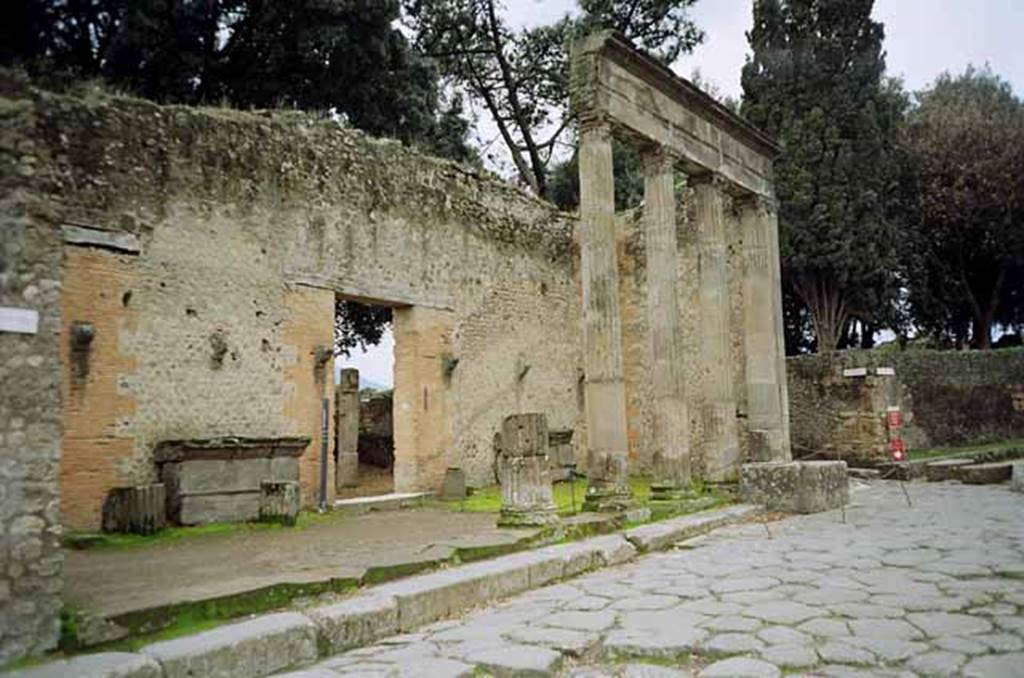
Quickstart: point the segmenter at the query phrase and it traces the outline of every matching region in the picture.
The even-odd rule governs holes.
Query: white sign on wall
[[[0,332],[31,334],[36,334],[38,331],[39,314],[37,310],[8,307],[0,307]]]

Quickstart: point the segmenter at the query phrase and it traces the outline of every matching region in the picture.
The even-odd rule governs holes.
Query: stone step
[[[953,458],[951,459],[943,459],[927,463],[925,466],[925,475],[928,481],[934,482],[955,479],[957,470],[962,467],[975,464],[974,460],[969,458]]]
[[[408,493],[396,493],[366,497],[359,497],[347,499],[339,499],[334,502],[334,509],[345,513],[360,514],[372,511],[401,509],[420,505],[424,500],[433,496],[433,492],[412,492]]]
[[[958,467],[954,477],[967,484],[997,484],[1010,480],[1013,469],[1013,462],[994,462],[982,464],[974,464]]]

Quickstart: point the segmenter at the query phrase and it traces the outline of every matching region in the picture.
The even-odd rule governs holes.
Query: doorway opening
[[[336,436],[335,446],[336,476],[335,481],[337,498],[342,499],[390,494],[394,491],[394,417],[393,398],[395,353],[392,306],[339,296],[335,305],[335,397]]]

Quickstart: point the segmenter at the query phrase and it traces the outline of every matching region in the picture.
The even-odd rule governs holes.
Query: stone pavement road
[[[590,678],[609,676],[776,676],[781,674],[827,676],[910,675],[1024,676],[1024,496],[1004,488],[933,484],[907,484],[913,504],[909,509],[897,482],[877,483],[853,493],[844,520],[838,511],[764,524],[754,523],[726,528],[675,549],[528,593],[463,617],[335,656],[292,677],[389,676],[551,675]]]

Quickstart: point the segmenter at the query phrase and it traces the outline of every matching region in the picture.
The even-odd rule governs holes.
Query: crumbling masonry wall
[[[846,458],[851,432],[850,413],[865,410],[865,394],[873,388],[862,378],[842,376],[843,370],[849,368],[868,368],[868,380],[893,382],[879,395],[901,409],[903,418],[902,435],[910,449],[972,444],[1024,438],[1024,349],[1012,348],[989,351],[942,351],[918,349],[898,350],[889,347],[866,351],[843,351],[830,356],[816,355],[787,358],[794,452],[795,457],[817,453]],[[876,413],[872,421],[861,421],[860,428],[872,426],[875,439],[884,439],[884,408],[868,407]],[[893,368],[894,377],[870,376],[879,367]]]
[[[556,429],[578,428],[578,313],[572,251],[573,220],[494,177],[304,115],[163,107],[123,97],[55,95],[8,83],[5,94],[5,199],[26,205],[3,212],[17,238],[4,237],[4,304],[40,310],[43,320],[38,336],[0,335],[0,363],[4,370],[5,408],[38,412],[39,422],[4,416],[4,425],[37,426],[36,447],[18,450],[47,485],[37,513],[46,527],[57,523],[57,450],[63,425],[60,495],[65,526],[97,528],[103,499],[110,487],[155,481],[152,450],[162,440],[230,436],[308,436],[314,439],[299,462],[305,504],[315,499],[319,470],[319,398],[333,396],[316,372],[314,349],[330,343],[334,294],[395,304],[412,321],[397,332],[422,332],[418,318],[446,318],[429,350],[418,351],[403,406],[411,409],[413,457],[395,463],[399,489],[430,489],[447,464],[461,465],[472,484],[493,483],[493,437],[505,415],[542,410]],[[92,325],[95,335],[87,350],[72,351],[70,333],[75,323]],[[37,503],[5,501],[4,510],[29,510]],[[25,447],[17,433],[4,439]]]

